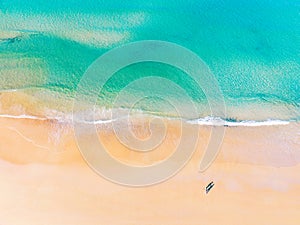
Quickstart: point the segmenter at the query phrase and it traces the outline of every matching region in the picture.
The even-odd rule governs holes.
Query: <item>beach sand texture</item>
[[[28,224],[32,225],[49,224],[62,224],[66,225],[83,224],[93,225],[100,224],[196,224],[298,224],[300,217],[300,182],[299,123],[282,126],[242,127],[231,127],[227,129],[221,151],[213,165],[203,173],[198,172],[199,162],[208,140],[210,128],[203,126],[200,130],[198,147],[192,158],[183,170],[167,181],[153,186],[138,188],[125,187],[110,182],[97,174],[86,164],[77,147],[71,126],[53,121],[39,121],[28,119],[0,118],[0,154],[1,178],[0,224],[9,225]],[[160,149],[142,156],[121,146],[112,132],[103,132],[99,128],[99,137],[112,155],[125,162],[150,164],[163,159],[173,152],[170,149],[178,137],[177,123],[169,124],[168,135]],[[205,195],[205,185],[214,180],[215,186],[209,193]]]

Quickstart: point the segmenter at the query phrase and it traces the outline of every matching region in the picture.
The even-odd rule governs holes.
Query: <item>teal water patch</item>
[[[145,1],[93,0],[89,1],[59,0],[48,2],[40,0],[27,1],[15,0],[1,0],[0,5],[0,85],[1,91],[29,88],[43,88],[60,92],[68,93],[72,96],[81,77],[90,64],[97,58],[114,47],[134,41],[153,39],[173,42],[188,48],[200,56],[208,65],[218,81],[227,105],[228,117],[237,119],[264,119],[268,118],[285,119],[299,119],[300,115],[300,20],[299,16],[300,4],[295,1],[280,0],[276,1],[265,0],[261,1],[231,0],[203,0],[167,1],[157,0]],[[111,108],[114,97],[131,81],[146,76],[160,76],[173,81],[188,91],[194,102],[198,104],[202,113],[199,117],[208,116],[207,103],[202,91],[192,85],[185,74],[173,68],[159,65],[153,66],[146,63],[125,68],[113,76],[106,86],[99,100],[107,102],[106,106]],[[157,99],[145,107],[140,106],[144,111],[160,111],[161,103]],[[142,90],[129,90],[127,95],[142,95]],[[129,107],[126,102],[116,107]],[[171,90],[165,93],[172,94]]]
[[[80,78],[86,69],[103,51],[85,46],[75,42],[45,35],[39,33],[21,36],[13,43],[6,41],[0,44],[2,64],[0,72],[2,78],[6,76],[8,77],[6,82],[1,82],[0,87],[1,90],[10,89],[16,89],[40,87],[48,88],[58,90],[61,88],[65,90],[71,91],[76,89],[76,86]],[[21,76],[24,81],[23,83],[19,83]],[[22,72],[27,69],[27,73]],[[11,72],[13,76],[10,75]]]

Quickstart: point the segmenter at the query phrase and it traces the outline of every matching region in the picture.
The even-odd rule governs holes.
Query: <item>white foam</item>
[[[241,121],[227,121],[222,119],[218,117],[203,117],[205,118],[201,118],[193,120],[188,120],[187,123],[194,124],[202,125],[217,126],[227,126],[234,127],[238,126],[253,127],[264,126],[283,125],[287,125],[291,122],[287,121],[281,120],[270,119],[263,121],[245,120]]]
[[[270,119],[263,121],[246,120],[242,121],[228,121],[224,120],[219,117],[206,117],[190,120],[184,120],[189,124],[193,124],[209,126],[218,126],[241,127],[241,126],[248,127],[271,126],[286,125],[290,124],[290,121],[280,120],[274,119]],[[71,114],[57,116],[43,117],[34,116],[22,114],[23,115],[16,115],[0,114],[0,118],[28,119],[45,121],[48,120],[55,120],[59,122],[68,123],[72,123],[73,117]],[[94,124],[108,124],[125,118],[127,117],[123,117],[113,118],[106,118],[94,120],[93,119],[87,120],[82,118],[82,119],[77,118],[77,122],[81,123]],[[157,118],[159,116],[153,116]]]
[[[4,114],[0,114],[0,118],[7,118],[22,119],[28,119],[43,120],[47,120],[50,118],[46,118],[34,116],[22,114],[23,115],[12,115]]]

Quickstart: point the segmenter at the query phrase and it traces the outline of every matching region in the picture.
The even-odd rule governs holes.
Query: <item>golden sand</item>
[[[44,224],[73,225],[124,224],[128,225],[153,224],[173,225],[214,224],[235,224],[298,225],[300,221],[300,157],[299,124],[292,124],[284,126],[256,127],[233,127],[227,129],[221,151],[213,165],[203,173],[198,172],[199,162],[208,140],[210,128],[206,127],[200,128],[200,137],[197,149],[191,160],[184,169],[167,181],[157,185],[140,188],[132,188],[118,185],[110,182],[95,173],[84,161],[77,147],[71,126],[60,124],[54,121],[41,121],[26,119],[16,119],[0,118],[0,191],[1,195],[0,208],[0,225],[40,225]],[[134,152],[121,145],[110,130],[99,131],[100,138],[111,154],[122,161],[134,164],[149,164],[162,160],[172,153],[173,146],[180,133],[176,123],[169,124],[166,141],[156,150],[147,154]],[[210,181],[214,181],[215,185],[209,194],[205,194],[205,187]]]

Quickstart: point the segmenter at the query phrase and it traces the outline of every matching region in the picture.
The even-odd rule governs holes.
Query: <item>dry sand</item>
[[[282,225],[300,224],[300,155],[299,124],[292,124],[284,126],[260,127],[232,127],[227,129],[221,151],[213,165],[203,173],[198,172],[199,162],[209,136],[209,127],[201,127],[198,148],[187,166],[176,175],[167,181],[157,185],[140,188],[132,188],[118,185],[110,182],[96,174],[84,161],[77,147],[71,127],[51,121],[41,121],[26,119],[16,119],[0,118],[0,225],[7,225],[104,225],[108,224],[141,225],[163,225],[224,224],[233,225],[237,224]],[[179,134],[175,124],[170,124],[166,141],[161,148],[145,155],[131,152],[120,144],[111,132],[100,132],[100,137],[112,155],[128,163],[149,164],[163,159],[172,153],[171,148]],[[205,187],[211,180],[216,184],[209,194],[205,194]]]

